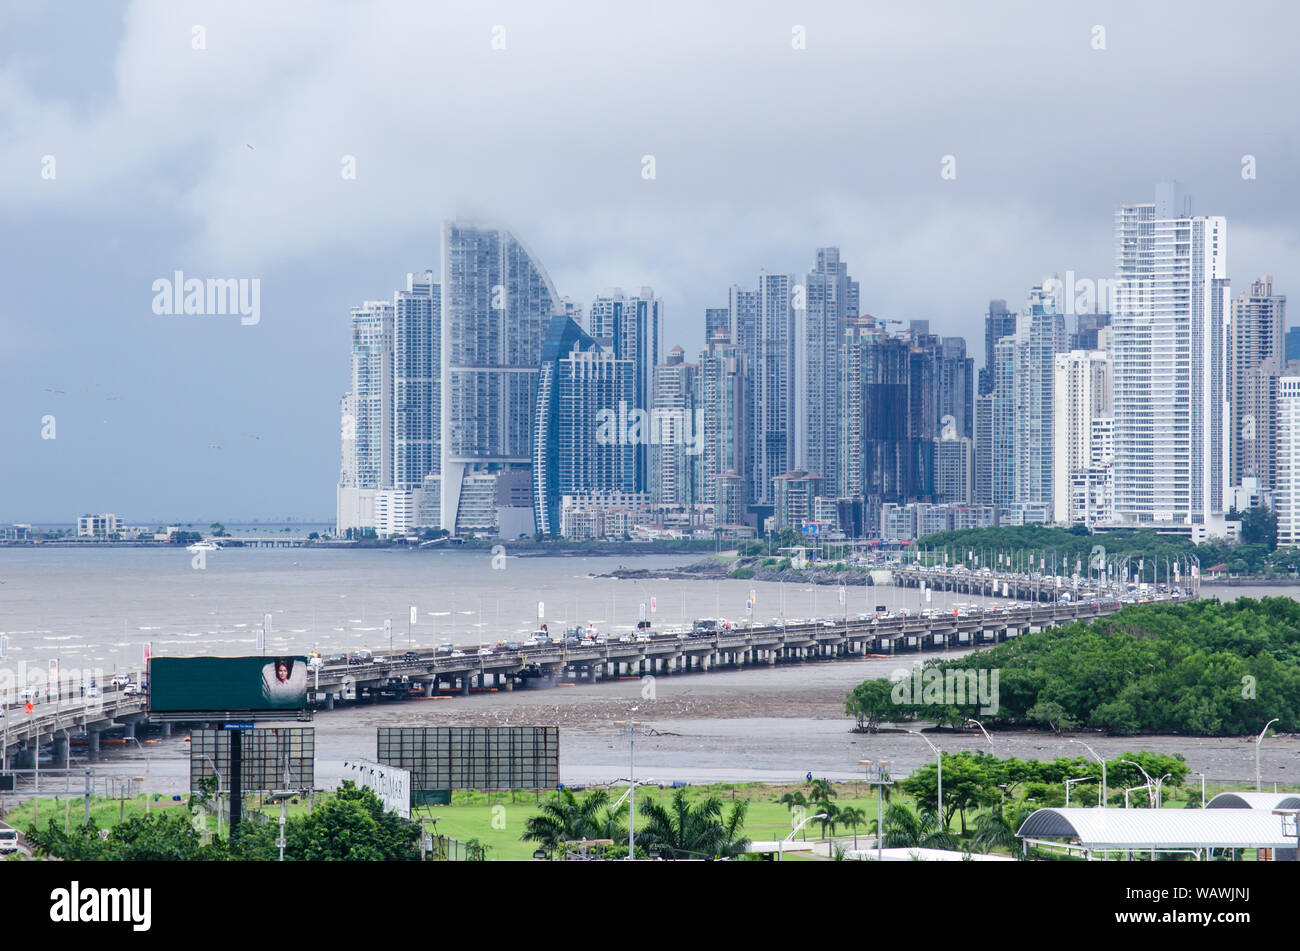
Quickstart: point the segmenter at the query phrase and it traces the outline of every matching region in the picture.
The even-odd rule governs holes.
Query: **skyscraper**
[[[426,477],[440,473],[441,361],[440,335],[441,331],[440,288],[431,270],[420,274],[407,274],[407,290],[395,292],[393,346],[394,446],[393,488],[420,490]]]
[[[1098,420],[1111,418],[1111,390],[1110,361],[1105,350],[1074,350],[1056,355],[1054,366],[1052,478],[1053,521],[1059,524],[1099,521],[1090,503],[1093,496],[1087,488],[1104,475],[1100,469],[1091,478],[1088,471],[1094,466],[1094,438],[1102,434],[1093,424]]]
[[[993,390],[989,395],[991,399],[990,414],[991,427],[987,437],[989,453],[991,457],[991,484],[989,504],[999,507],[1011,505],[1016,502],[1017,477],[1016,424],[1016,336],[1001,337],[994,346],[992,367],[993,375]]]
[[[661,300],[655,297],[651,287],[642,287],[638,296],[626,297],[620,287],[593,301],[590,318],[591,335],[619,359],[631,361],[635,373],[634,392],[631,405],[648,412],[652,408],[655,367],[661,362],[663,308]],[[635,447],[637,479],[636,492],[649,491],[649,447],[642,444]]]
[[[601,492],[631,492],[634,479],[635,447],[627,438],[626,411],[632,400],[634,377],[633,364],[604,349],[568,316],[553,316],[541,357],[532,448],[531,494],[536,533],[557,535],[560,531],[560,507],[562,496]]]
[[[758,378],[760,332],[759,327],[760,298],[758,292],[732,285],[729,291],[728,306],[731,341],[745,353],[746,372],[744,377],[746,426],[745,431],[745,463],[736,471],[746,479],[745,502],[747,506],[759,499],[758,479],[759,453],[758,418],[755,414],[757,397],[759,391]]]
[[[799,424],[790,430],[798,433],[794,462],[822,478],[824,491],[830,496],[839,495],[838,476],[839,423],[841,412],[839,398],[839,367],[840,333],[844,319],[857,316],[859,285],[848,276],[846,264],[840,260],[838,247],[817,248],[815,267],[805,275],[802,293],[797,287],[794,299],[796,326],[794,362],[796,381],[791,409]]]
[[[1127,524],[1206,524],[1221,517],[1229,483],[1229,407],[1226,366],[1228,299],[1226,219],[1219,217],[1190,217],[1190,203],[1173,182],[1158,187],[1156,202],[1120,205],[1116,214],[1116,258],[1118,301],[1114,318],[1115,507],[1117,520]]]
[[[495,482],[508,472],[520,473],[526,486],[534,447],[535,401],[543,338],[552,316],[565,310],[545,270],[527,248],[509,230],[445,221],[442,237],[441,513],[442,527],[458,534],[464,482],[472,474],[475,500],[491,499]],[[508,537],[533,532],[534,518],[526,506],[514,505],[504,494],[484,503],[495,507],[495,530]],[[482,526],[486,520],[476,514],[475,526]]]
[[[754,375],[751,417],[754,443],[753,489],[755,503],[769,505],[774,503],[772,480],[793,468],[794,448],[798,441],[801,416],[793,412],[794,380],[794,312],[792,307],[791,290],[794,283],[793,275],[759,272],[757,336],[753,343],[750,362]]]
[[[1007,308],[1006,300],[990,300],[985,317],[985,366],[981,370],[979,376],[979,393],[984,394],[991,393],[995,384],[994,357],[994,348],[998,340],[1015,333],[1017,324],[1017,314]]]
[[[705,338],[706,342],[710,341],[720,334],[729,339],[731,335],[730,312],[729,308],[724,307],[720,308],[705,308]]]
[[[922,380],[923,352],[914,348],[909,338],[889,336],[871,316],[845,321],[841,358],[841,415],[840,491],[843,496],[860,496],[872,504],[909,502],[933,496],[935,426],[932,420],[927,427],[928,415],[917,408],[924,404]]]
[[[678,506],[692,505],[699,501],[701,490],[697,483],[702,420],[697,421],[697,385],[698,365],[685,362],[682,347],[674,346],[665,361],[655,368],[651,434],[649,449],[649,493],[651,501],[659,505]]]
[[[342,402],[343,415],[341,423],[343,456],[337,502],[337,527],[340,532],[374,525],[374,496],[376,491],[391,485],[393,472],[393,408],[394,305],[387,301],[368,301],[352,310],[351,389]]]
[[[703,414],[704,427],[702,452],[697,458],[699,469],[700,501],[718,505],[724,501],[720,479],[729,472],[732,479],[725,488],[734,493],[734,480],[743,478],[745,473],[748,422],[746,352],[742,347],[714,337],[706,346],[699,357],[699,371],[696,377],[697,395],[695,402]],[[742,520],[744,498],[738,510],[733,497],[728,497],[728,524],[739,524]]]
[[[1013,499],[1015,503],[1052,503],[1053,392],[1054,362],[1057,354],[1064,351],[1067,339],[1064,318],[1058,311],[1054,297],[1040,285],[1031,289],[1025,309],[1020,317],[1014,341],[1012,438],[1014,465]]]
[[[1274,507],[1278,520],[1278,546],[1283,547],[1300,547],[1300,376],[1286,375],[1279,378],[1277,394],[1276,461],[1274,496]]]
[[[1282,374],[1286,297],[1274,295],[1272,276],[1265,276],[1253,282],[1249,294],[1241,294],[1232,301],[1228,357],[1231,410],[1231,486],[1241,486],[1244,478],[1255,477],[1261,490],[1272,490],[1274,469],[1274,425],[1277,379]]]

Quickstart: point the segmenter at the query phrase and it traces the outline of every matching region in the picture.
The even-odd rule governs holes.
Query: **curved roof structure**
[[[1296,849],[1296,839],[1283,833],[1281,818],[1259,809],[1182,809],[1044,808],[1036,811],[1025,820],[1017,834],[1021,838],[1057,838],[1074,840],[1081,848],[1091,850],[1159,850],[1221,848],[1244,849],[1262,848]]]
[[[1284,793],[1226,792],[1215,796],[1206,803],[1205,809],[1252,809],[1270,812],[1275,809],[1300,809],[1300,795]]]

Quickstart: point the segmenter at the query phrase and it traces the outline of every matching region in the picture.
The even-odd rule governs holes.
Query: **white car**
[[[111,681],[111,686],[117,688],[124,687],[132,682],[129,675],[115,675]]]
[[[457,649],[452,649],[449,656],[452,658],[458,658],[466,656],[464,651]]]
[[[493,652],[492,648],[484,646],[480,648],[477,652],[477,656],[491,656]]]

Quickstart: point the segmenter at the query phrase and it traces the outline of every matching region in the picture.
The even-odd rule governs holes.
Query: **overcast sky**
[[[666,345],[699,350],[705,307],[725,305],[728,285],[753,286],[758,270],[806,271],[819,245],[837,244],[861,288],[862,309],[963,337],[982,363],[982,314],[990,297],[1021,305],[1029,287],[1050,273],[1110,276],[1114,205],[1151,199],[1156,180],[1177,177],[1194,196],[1194,212],[1228,216],[1228,264],[1235,294],[1264,272],[1287,294],[1297,273],[1296,9],[1293,4],[1151,3],[847,3],[271,2],[6,2],[0,9],[0,280],[0,520],[66,522],[85,512],[111,511],[133,523],[163,519],[332,518],[339,465],[339,399],[348,386],[349,308],[365,299],[390,298],[407,271],[436,266],[441,218],[486,216],[513,229],[541,259],[560,293],[584,302],[607,287],[652,285],[667,305]],[[156,316],[152,284],[179,269],[188,277],[260,279],[261,318]],[[55,439],[41,439],[44,416],[55,416]],[[940,176],[945,155],[954,157],[955,179]],[[344,156],[355,157],[355,180],[342,176]],[[1254,156],[1255,179],[1242,178],[1245,155]]]

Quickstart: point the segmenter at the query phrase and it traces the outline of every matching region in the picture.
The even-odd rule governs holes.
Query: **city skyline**
[[[864,310],[965,338],[973,356],[987,300],[1016,301],[1048,275],[1113,276],[1112,209],[1165,177],[1187,181],[1203,209],[1232,221],[1234,291],[1269,273],[1279,296],[1291,291],[1288,258],[1298,239],[1293,200],[1300,182],[1276,81],[1291,61],[1285,38],[1298,13],[1278,3],[1270,32],[1210,4],[1102,5],[1086,14],[1007,2],[995,17],[954,4],[918,11],[825,8],[796,14],[780,4],[612,12],[592,3],[556,13],[510,4],[488,13],[381,4],[405,29],[352,21],[330,6],[120,3],[96,5],[56,27],[52,12],[22,6],[1,12],[7,142],[0,150],[0,204],[13,231],[0,324],[13,357],[0,385],[0,453],[22,462],[0,474],[0,520],[66,522],[85,511],[119,511],[134,522],[199,514],[229,518],[326,517],[335,480],[341,340],[349,309],[438,264],[437,219],[461,216],[502,221],[528,239],[561,293],[586,304],[609,287],[653,287],[664,303],[666,341],[694,356],[705,343],[706,308],[723,309],[730,283],[753,290],[756,273],[803,273],[815,248],[837,246],[861,289]],[[258,320],[155,313],[153,283],[174,276],[260,283]],[[1189,73],[1183,57],[1198,49],[1218,56],[1228,69]],[[1019,148],[1025,129],[1051,133],[1052,148]],[[413,432],[402,441],[416,460],[435,437]],[[626,57],[628,38],[646,50],[673,56]],[[43,417],[57,419],[57,439],[42,439]],[[512,101],[508,123],[493,105]],[[418,397],[421,374],[406,378]]]

